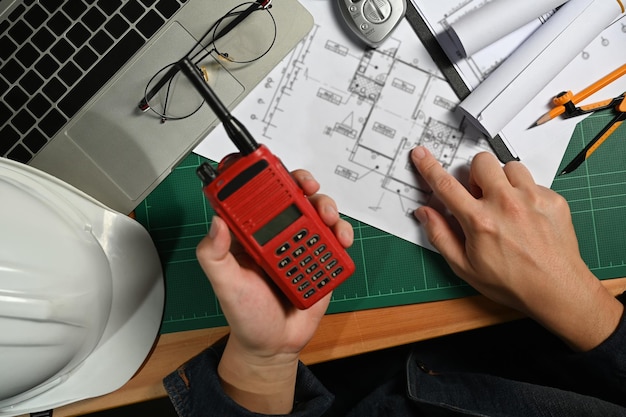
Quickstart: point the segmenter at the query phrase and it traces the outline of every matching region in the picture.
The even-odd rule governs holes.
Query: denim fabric
[[[240,406],[228,397],[222,390],[217,371],[217,366],[225,345],[218,345],[207,349],[183,365],[164,379],[164,385],[174,407],[180,417],[218,416],[231,417],[257,417],[261,414],[251,412]],[[306,367],[300,363],[298,368],[294,406],[294,411],[288,416],[293,417],[320,416],[330,406],[333,400],[333,395],[326,390]]]
[[[475,352],[465,357],[460,352],[472,351],[465,344],[452,344],[449,351],[432,349],[433,345],[421,345],[412,352],[407,361],[405,377],[387,382],[365,397],[347,416],[357,417],[521,416],[605,417],[626,416],[626,313],[614,334],[591,352],[573,353],[561,346],[560,342],[547,333],[529,336],[546,352],[538,353],[524,349],[502,358],[502,363],[519,362],[516,370],[505,369],[492,361],[489,352],[481,360]],[[164,385],[180,417],[221,416],[240,417],[261,416],[236,405],[222,390],[216,370],[223,347],[211,347],[165,378]],[[298,417],[323,416],[334,398],[302,363],[298,371],[294,411],[289,416]],[[526,368],[528,372],[519,379],[512,378]],[[511,343],[519,346],[526,334]],[[501,351],[500,346],[495,346],[494,351]]]

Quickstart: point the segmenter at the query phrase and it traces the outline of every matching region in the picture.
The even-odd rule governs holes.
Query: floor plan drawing
[[[309,1],[303,2],[315,17],[316,26],[282,64],[266,78],[234,112],[260,142],[265,143],[290,169],[301,167],[310,170],[322,185],[322,192],[333,197],[343,213],[400,237],[424,246],[428,246],[412,215],[415,208],[430,202],[431,192],[419,178],[409,159],[409,151],[418,144],[427,146],[447,169],[465,172],[473,156],[479,151],[489,149],[487,142],[478,136],[472,137],[463,133],[460,117],[454,114],[458,99],[406,22],[378,49],[368,49],[353,41],[334,24],[325,26],[323,22],[333,22],[332,9],[328,2]],[[195,152],[217,160],[234,149],[221,129],[216,129]]]

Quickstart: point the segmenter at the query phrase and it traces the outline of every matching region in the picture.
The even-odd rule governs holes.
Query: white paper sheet
[[[454,42],[464,58],[468,57],[537,19],[543,15],[552,11],[566,1],[564,0],[538,0],[530,1],[508,0],[492,0],[482,6],[472,10],[450,24],[450,33]]]
[[[523,42],[551,16],[552,12],[546,14],[509,34],[469,57],[463,59],[463,54],[455,44],[450,34],[449,28],[458,20],[487,4],[489,0],[443,0],[433,1],[411,0],[413,5],[422,17],[429,29],[435,36],[463,81],[468,86],[469,90],[473,90]]]
[[[326,0],[301,0],[314,16],[316,23],[312,33],[232,112],[258,139],[280,157],[289,169],[302,168],[310,170],[321,184],[321,191],[335,199],[341,212],[408,241],[431,248],[425,235],[413,217],[412,211],[419,206],[433,203],[430,191],[419,179],[410,164],[408,153],[417,143],[429,147],[449,171],[464,181],[470,161],[477,152],[488,150],[488,144],[479,135],[461,131],[461,120],[455,110],[458,100],[407,23],[403,22],[389,40],[373,52],[351,41],[334,14],[332,4]],[[566,122],[555,120],[531,131],[532,143],[541,144],[538,152],[522,148],[524,162],[532,162],[532,171],[539,183],[549,187],[572,131],[561,127]],[[219,125],[195,151],[216,161],[236,150]],[[546,105],[553,95],[564,89],[575,89],[586,81],[578,77],[579,81],[573,84],[566,79],[552,85],[538,96],[535,108],[529,109],[517,123],[522,126],[528,119],[535,120],[546,111]],[[616,33],[606,36],[611,40],[606,48],[600,44],[586,52],[593,58],[597,49],[605,48],[614,61],[623,54],[626,38],[620,26],[614,28]],[[511,140],[527,140],[516,124],[510,129]],[[600,58],[591,62],[601,62],[600,71],[617,66]]]
[[[477,87],[461,104],[459,108],[468,119],[479,129],[492,137],[496,136],[544,87],[594,39],[621,14],[621,9],[617,1],[597,0],[571,0],[560,9]]]

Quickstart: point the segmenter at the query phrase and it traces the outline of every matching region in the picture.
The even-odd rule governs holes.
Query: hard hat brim
[[[98,241],[110,263],[112,287],[112,304],[103,334],[94,349],[83,362],[66,374],[59,376],[36,389],[37,393],[24,400],[16,396],[16,402],[7,406],[4,400],[0,411],[0,416],[13,416],[60,407],[84,399],[107,394],[123,386],[139,369],[152,349],[159,332],[164,308],[164,280],[160,260],[151,238],[145,229],[136,221],[107,207],[74,187],[37,169],[0,157],[0,175],[24,182],[35,191],[39,189],[46,192],[53,192],[83,214],[88,221],[93,235]]]

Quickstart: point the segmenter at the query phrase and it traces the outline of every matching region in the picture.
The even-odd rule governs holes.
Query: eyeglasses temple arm
[[[236,146],[242,155],[247,155],[255,151],[259,146],[246,127],[237,120],[229,111],[219,99],[209,85],[205,82],[197,68],[188,57],[184,57],[176,66],[179,69],[187,76],[196,89],[207,103],[222,123],[229,137]]]

